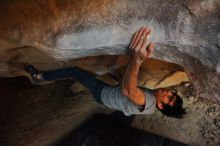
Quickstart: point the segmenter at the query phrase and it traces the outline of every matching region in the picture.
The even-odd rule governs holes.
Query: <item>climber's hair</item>
[[[184,108],[182,107],[183,101],[179,95],[177,93],[173,92],[172,92],[175,97],[176,95],[176,100],[173,106],[172,106],[162,103],[163,104],[163,108],[162,110],[158,108],[164,115],[171,117],[178,118],[182,118],[185,113],[186,115],[186,112]]]

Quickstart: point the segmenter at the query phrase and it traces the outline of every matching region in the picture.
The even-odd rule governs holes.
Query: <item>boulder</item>
[[[72,0],[46,0],[48,1],[34,0],[24,1],[16,0],[10,1],[2,0],[0,3],[0,74],[2,77],[23,75],[22,67],[25,62],[35,64],[42,69],[49,69],[63,67],[74,59],[90,56],[109,55],[119,55],[126,54],[128,45],[133,33],[141,26],[146,25],[153,29],[151,40],[156,43],[156,48],[152,58],[173,63],[183,68],[187,73],[193,85],[198,97],[206,98],[218,102],[220,101],[220,88],[219,84],[220,80],[220,21],[219,17],[220,7],[220,0],[174,0],[168,0],[164,1],[158,0],[89,0],[78,1]]]

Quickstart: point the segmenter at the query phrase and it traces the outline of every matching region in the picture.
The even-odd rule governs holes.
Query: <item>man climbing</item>
[[[116,86],[113,86],[106,83],[97,79],[94,75],[84,70],[77,67],[71,67],[65,68],[49,71],[44,72],[40,72],[31,65],[26,66],[26,71],[30,73],[33,81],[38,82],[36,81],[44,80],[49,81],[58,79],[62,79],[71,77],[75,78],[92,92],[94,99],[100,104],[104,104],[106,107],[122,111],[125,115],[129,116],[135,114],[150,114],[154,112],[156,107],[165,115],[180,118],[185,114],[185,109],[182,108],[182,99],[175,93],[173,93],[167,89],[162,88],[152,91],[148,89],[144,88],[138,87],[137,81],[139,69],[141,65],[146,59],[151,57],[154,49],[154,44],[151,42],[149,42],[149,37],[152,30],[147,27],[141,27],[134,35],[129,46],[130,55],[130,59],[126,71],[123,76],[121,84]]]

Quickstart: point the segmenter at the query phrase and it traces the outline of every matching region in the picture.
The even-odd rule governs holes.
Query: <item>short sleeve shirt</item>
[[[101,92],[101,99],[104,105],[108,107],[109,108],[119,110],[123,112],[126,116],[129,116],[135,114],[151,114],[155,111],[156,103],[155,98],[153,94],[149,89],[143,88],[142,89],[144,92],[145,98],[146,100],[145,107],[141,109],[140,106],[137,105],[131,101],[125,96],[123,95],[121,91],[120,86],[107,86],[103,88]]]

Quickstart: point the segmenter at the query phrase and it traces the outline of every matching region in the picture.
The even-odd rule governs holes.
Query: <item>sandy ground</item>
[[[48,145],[56,141],[65,136],[69,132],[77,127],[93,115],[97,113],[109,114],[113,112],[113,110],[108,109],[101,105],[99,105],[92,99],[91,94],[86,90],[78,93],[74,93],[68,89],[73,82],[72,80],[58,81],[54,83],[42,86],[34,86],[29,83],[27,79],[21,78],[14,80],[1,80],[0,116],[0,144],[3,146],[39,146]],[[131,126],[176,140],[191,145],[206,146],[220,146],[220,106],[217,104],[196,98],[191,95],[192,90],[191,87],[184,88],[182,87],[177,87],[178,91],[184,98],[184,107],[186,108],[187,114],[184,118],[180,119],[169,118],[163,115],[158,111],[151,115],[136,115],[131,125]]]

